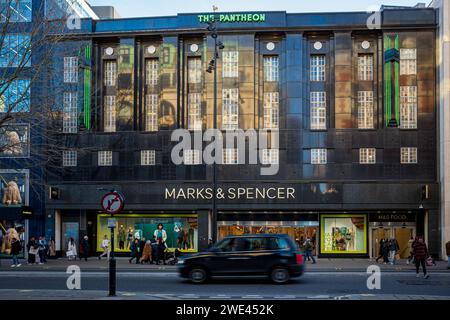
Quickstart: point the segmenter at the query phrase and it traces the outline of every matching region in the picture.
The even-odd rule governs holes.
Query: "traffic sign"
[[[101,201],[101,208],[107,213],[112,214],[116,214],[120,212],[123,209],[124,205],[124,198],[120,193],[113,191],[115,192],[110,192],[104,195]]]

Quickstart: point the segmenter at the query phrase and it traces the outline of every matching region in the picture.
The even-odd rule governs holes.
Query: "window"
[[[12,82],[4,84],[4,86],[0,91],[4,93],[0,98],[0,112],[30,112],[30,80],[18,79],[20,80],[13,80]],[[7,86],[7,88],[4,87]]]
[[[201,104],[201,94],[199,93],[190,93],[188,96],[188,129],[191,130],[202,130],[202,125]]]
[[[78,81],[78,57],[64,57],[64,83],[77,83]]]
[[[104,85],[107,86],[111,87],[116,86],[117,72],[117,62],[112,60],[110,61],[105,61],[104,64]]]
[[[372,81],[373,79],[373,55],[359,55],[358,58],[358,79],[362,81]]]
[[[1,42],[0,61],[0,67],[27,67],[31,66],[31,38],[29,35],[19,34],[5,34]]]
[[[325,81],[326,77],[325,76],[326,64],[326,60],[324,55],[312,55],[310,58],[310,81]]]
[[[141,165],[144,166],[151,166],[155,165],[156,158],[156,154],[155,150],[141,150]]]
[[[116,130],[116,97],[114,96],[105,96],[104,109],[104,132],[115,132]]]
[[[75,92],[64,92],[63,97],[63,133],[77,133],[78,129],[78,117],[77,100],[77,96]]]
[[[310,120],[311,130],[322,130],[326,129],[326,93],[322,91],[320,92],[310,92]]]
[[[156,94],[147,94],[145,97],[145,131],[152,131],[150,132],[158,131],[158,116],[159,100],[159,96]]]
[[[374,148],[361,148],[359,149],[360,159],[360,164],[375,164],[376,162],[376,149]]]
[[[403,75],[415,75],[417,70],[416,57],[416,49],[400,49],[400,74]]]
[[[222,124],[223,130],[231,130],[238,129],[238,123],[239,107],[238,96],[239,96],[237,87],[233,89],[223,89],[223,101],[222,120]]]
[[[192,150],[184,150],[183,155],[184,164],[187,165],[197,165],[201,164],[200,154],[200,150],[194,149]]]
[[[158,84],[159,76],[159,60],[157,59],[147,59],[146,62],[146,85],[156,85]]]
[[[112,151],[99,151],[98,154],[98,166],[112,166]]]
[[[264,80],[268,82],[275,82],[279,81],[279,60],[278,56],[266,56],[263,58],[264,76]]]
[[[11,22],[32,22],[32,0],[0,0],[0,12],[1,14],[0,19],[0,23]]]
[[[265,165],[274,165],[279,164],[279,149],[263,149],[262,160],[262,164]]]
[[[400,86],[400,129],[417,129],[417,86]]]
[[[358,91],[358,129],[374,129],[373,112],[373,91]]]
[[[238,164],[238,149],[236,148],[224,148],[223,151],[222,163],[226,165]]]
[[[266,92],[268,93],[264,93],[264,128],[267,129],[275,129],[279,128],[279,93],[277,92]]]
[[[327,162],[327,149],[311,149],[311,164],[326,164]]]
[[[71,150],[66,150],[68,151],[63,151],[63,167],[76,167],[77,165],[77,151]]]
[[[417,156],[417,148],[413,147],[403,147],[405,148],[401,148],[401,163],[404,164],[417,164],[418,161]]]
[[[225,51],[221,54],[223,54],[223,76],[224,78],[229,77],[233,78],[234,77],[238,77],[238,64],[239,52],[237,51]]]
[[[200,57],[196,57],[194,58],[188,58],[188,83],[191,84],[197,84],[201,83],[202,77],[202,62]]]

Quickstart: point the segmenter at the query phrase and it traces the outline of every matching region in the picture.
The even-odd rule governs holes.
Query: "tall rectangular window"
[[[264,95],[264,129],[275,129],[279,128],[279,92],[265,92]]]
[[[31,67],[31,54],[32,48],[30,35],[24,34],[5,34],[2,38],[1,44],[0,57],[0,67]]]
[[[239,105],[238,96],[239,98],[239,91],[236,87],[232,89],[223,89],[223,95],[222,93],[223,98],[222,121],[222,126],[223,130],[231,130],[238,129]]]
[[[238,68],[239,52],[237,51],[223,51],[222,54],[223,60],[223,77],[226,78],[231,78],[238,77]]]
[[[148,131],[153,132],[158,131],[158,116],[159,102],[159,98],[158,94],[147,94],[145,97],[145,131]]]
[[[400,153],[401,160],[400,158],[402,164],[417,164],[418,160],[417,153],[417,148],[413,147],[402,147],[400,151],[401,155]]]
[[[110,87],[112,87],[116,86],[117,78],[117,62],[114,60],[108,60],[104,62],[104,85]]]
[[[63,133],[78,133],[78,116],[77,101],[77,97],[76,92],[64,92],[63,97]]]
[[[403,75],[416,75],[417,71],[416,49],[415,48],[413,49],[400,49],[400,74]]]
[[[321,91],[319,92],[310,92],[310,122],[311,130],[326,130],[326,92]]]
[[[373,105],[373,91],[358,91],[358,129],[374,129],[374,121],[373,116],[374,118]]]
[[[146,77],[145,79],[146,85],[157,85],[159,81],[159,60],[154,58],[150,59],[146,59]]]
[[[373,62],[373,55],[364,54],[358,56],[358,79],[362,81],[372,81],[373,79],[373,71],[374,67]]]
[[[185,165],[199,165],[201,164],[200,157],[200,150],[195,149],[192,149],[188,150],[184,150],[183,155],[183,160]]]
[[[71,150],[66,150],[64,151],[63,152],[63,167],[76,167],[77,165],[77,151]]]
[[[319,149],[311,149],[311,164],[327,164],[327,149],[321,148]]]
[[[112,151],[99,151],[98,154],[98,166],[112,166],[113,155]]]
[[[376,162],[376,149],[374,148],[361,148],[359,149],[360,159],[360,164],[375,164]]]
[[[78,81],[78,57],[64,57],[64,83],[77,83]]]
[[[400,86],[400,129],[417,129],[417,86]]]
[[[188,96],[188,129],[191,130],[202,130],[202,124],[201,103],[201,94],[199,93],[190,93]]]
[[[116,97],[114,96],[105,96],[104,99],[104,132],[115,132],[116,130]]]
[[[265,165],[274,165],[279,164],[279,149],[263,149],[262,158],[262,164]]]
[[[238,149],[236,148],[224,148],[223,151],[222,163],[226,165],[238,164]]]
[[[202,79],[202,62],[200,57],[190,57],[192,58],[188,58],[188,83],[191,84],[197,84],[201,83]]]
[[[32,22],[32,0],[0,0],[0,23],[21,22]]]
[[[266,56],[263,58],[264,76],[264,80],[268,82],[278,82],[279,80],[279,60],[278,56]]]
[[[310,81],[325,81],[326,79],[326,59],[325,55],[312,55],[310,58]]]
[[[156,154],[155,150],[141,150],[141,165],[144,166],[151,166],[155,165],[156,161]]]
[[[9,83],[5,83],[0,91],[4,93],[0,96],[0,112],[30,112],[30,80],[24,79],[13,80],[13,81]]]

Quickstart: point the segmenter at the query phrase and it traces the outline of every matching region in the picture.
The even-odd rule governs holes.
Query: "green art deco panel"
[[[89,43],[89,45],[85,46],[82,52],[83,59],[84,63],[84,67],[83,71],[84,75],[83,80],[83,121],[85,128],[89,130],[91,127],[91,103],[92,81],[92,47]]]
[[[384,81],[385,107],[385,123],[386,127],[398,127],[400,118],[399,113],[399,80],[400,64],[399,41],[399,35],[393,36],[385,36],[384,41],[384,74],[385,72]]]

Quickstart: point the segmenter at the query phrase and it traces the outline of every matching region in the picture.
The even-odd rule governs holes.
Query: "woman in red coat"
[[[413,250],[413,254],[415,259],[416,271],[416,277],[419,277],[419,269],[421,264],[422,266],[423,271],[424,275],[425,280],[426,279],[430,276],[427,274],[426,265],[426,260],[428,256],[428,250],[426,245],[422,236],[419,236],[414,242],[412,246]]]

